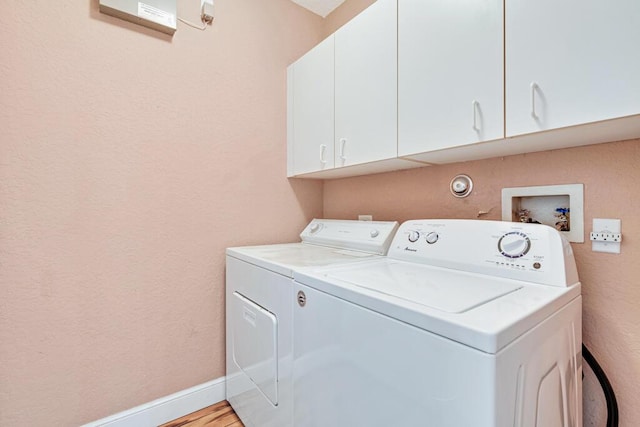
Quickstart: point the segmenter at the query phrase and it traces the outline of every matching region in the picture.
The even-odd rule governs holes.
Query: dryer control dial
[[[370,236],[373,238],[377,237],[379,235],[379,231],[376,229],[372,229],[370,232]]]
[[[415,242],[419,239],[420,235],[421,234],[417,231],[414,230],[409,232],[408,237],[409,242],[415,243],[413,242]]]
[[[322,224],[318,223],[313,223],[310,228],[311,235],[317,232],[322,228]]]
[[[519,258],[525,255],[530,250],[531,242],[527,235],[521,232],[514,231],[505,234],[498,240],[498,249],[503,256],[510,258]]]

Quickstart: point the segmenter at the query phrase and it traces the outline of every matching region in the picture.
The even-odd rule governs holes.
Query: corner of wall
[[[326,38],[358,14],[376,1],[377,0],[347,0],[343,3],[325,18],[322,25],[321,39]]]

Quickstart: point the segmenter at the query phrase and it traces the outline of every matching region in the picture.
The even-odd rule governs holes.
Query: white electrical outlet
[[[373,216],[371,215],[358,215],[358,220],[361,221],[371,221],[373,220]]]
[[[590,239],[592,242],[592,251],[596,252],[615,253],[620,253],[622,236],[621,231],[621,220],[617,219],[598,219],[594,218],[592,231],[590,234]]]

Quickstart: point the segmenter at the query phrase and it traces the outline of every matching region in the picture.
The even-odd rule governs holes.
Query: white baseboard
[[[225,388],[226,384],[225,376],[155,400],[130,409],[87,424],[81,427],[154,427],[216,403],[225,399]]]

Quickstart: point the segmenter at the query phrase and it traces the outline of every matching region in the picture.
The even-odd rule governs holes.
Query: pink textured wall
[[[330,14],[324,19],[322,28],[323,32],[323,38],[327,37],[350,20],[356,15],[367,7],[374,3],[377,0],[346,0]]]
[[[71,426],[87,422],[224,375],[224,247],[293,240],[310,218],[322,215],[322,182],[286,180],[286,67],[320,40],[322,19],[286,0],[218,0],[214,25],[203,33],[179,23],[174,38],[97,12],[99,2],[7,0],[0,2],[0,426]],[[179,1],[179,15],[197,21],[199,1]]]

